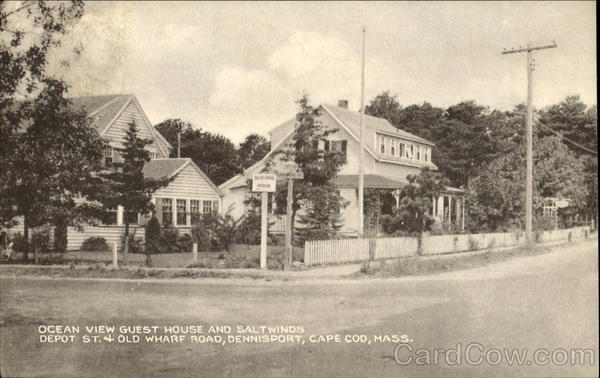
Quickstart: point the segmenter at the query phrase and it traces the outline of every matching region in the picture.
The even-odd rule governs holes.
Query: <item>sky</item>
[[[70,95],[135,94],[153,124],[168,118],[180,118],[202,129],[222,134],[237,143],[250,133],[262,134],[293,117],[297,109],[296,100],[305,92],[313,104],[337,104],[338,99],[347,99],[351,110],[360,109],[360,90],[362,27],[366,28],[365,103],[386,89],[395,94],[402,105],[426,102],[443,108],[469,99],[492,108],[507,110],[526,100],[526,54],[501,55],[502,49],[555,41],[559,48],[535,52],[534,106],[540,108],[560,101],[568,95],[580,95],[587,104],[596,104],[596,2],[246,2],[91,2],[86,4],[86,13],[51,57],[51,68],[71,84]],[[72,56],[73,46],[83,47],[81,54]],[[64,59],[70,60],[68,68],[57,63]]]

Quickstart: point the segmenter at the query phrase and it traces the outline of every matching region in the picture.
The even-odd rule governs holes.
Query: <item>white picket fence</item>
[[[372,258],[376,260],[407,257],[417,255],[418,247],[418,239],[414,237],[398,237],[394,238],[354,239],[306,241],[304,252],[304,262],[307,266],[368,261]],[[522,231],[513,233],[499,233],[422,236],[422,255],[431,255],[474,251],[493,248],[525,245],[525,235]],[[568,229],[547,231],[541,232],[535,236],[538,243],[563,240],[575,240],[589,237],[590,228],[586,226]]]
[[[400,237],[390,237],[388,238],[381,238],[375,239],[375,249],[374,258],[378,259],[397,258],[410,256],[416,254],[418,249],[418,238]]]
[[[369,260],[369,239],[340,239],[336,240],[305,241],[305,252],[304,263],[307,265],[313,265],[343,263],[365,261]],[[307,250],[311,252],[306,253]]]

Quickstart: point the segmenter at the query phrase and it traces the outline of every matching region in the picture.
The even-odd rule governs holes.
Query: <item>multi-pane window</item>
[[[177,225],[185,225],[187,224],[186,217],[187,219],[186,204],[186,200],[184,199],[177,199],[176,202],[176,219]]]
[[[107,167],[111,167],[113,163],[113,148],[110,146],[106,146],[104,150],[104,166]]]
[[[399,157],[405,157],[405,153],[406,147],[404,143],[399,143],[399,147],[398,154]]]
[[[190,205],[191,221],[192,225],[198,223],[199,220],[201,215],[200,210],[200,201],[198,200],[192,200],[190,201]]]
[[[114,207],[105,209],[102,216],[101,222],[106,225],[116,225],[117,223],[117,208],[116,206]]]
[[[203,203],[203,213],[207,214],[212,212],[212,201],[206,200],[204,200]]]
[[[385,142],[385,137],[381,136],[380,137],[380,152],[381,154],[385,154],[386,149]]]
[[[162,201],[162,215],[163,225],[165,226],[169,226],[173,224],[173,208],[172,199],[168,198],[163,198]]]
[[[420,161],[421,159],[421,148],[422,147],[418,146],[416,148],[416,159]]]
[[[407,145],[406,148],[405,153],[405,157],[409,159],[412,159],[413,157],[413,146],[411,145]]]
[[[331,141],[331,150],[339,152],[343,155],[344,159],[345,160],[346,160],[347,146],[347,141],[345,140],[339,140],[337,141]]]
[[[428,160],[429,158],[429,147],[426,147],[424,150],[424,161],[426,162],[430,160]]]
[[[216,214],[217,213],[219,212],[219,201],[217,200],[213,200],[212,203],[212,212]]]
[[[397,146],[397,139],[396,141],[395,139],[391,141],[391,144],[390,153],[392,156],[396,156]]]

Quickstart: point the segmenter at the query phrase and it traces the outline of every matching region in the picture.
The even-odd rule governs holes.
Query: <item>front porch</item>
[[[381,234],[381,220],[383,215],[392,215],[400,204],[402,190],[408,183],[395,179],[367,173],[364,177],[364,186],[365,190],[364,199],[364,231],[368,234]],[[432,205],[428,212],[435,220],[436,224],[453,225],[455,229],[464,230],[465,220],[464,190],[448,187],[438,198],[432,198]],[[350,204],[341,212],[344,223],[343,233],[356,235],[358,231],[357,223],[358,219],[358,175],[339,175],[336,179],[336,185],[339,189],[341,194]]]

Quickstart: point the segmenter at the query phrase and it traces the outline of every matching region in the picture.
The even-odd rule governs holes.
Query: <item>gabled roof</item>
[[[208,184],[216,190],[219,195],[223,195],[221,191],[199,167],[189,158],[167,158],[163,159],[154,159],[145,164],[143,170],[144,177],[155,180],[175,177],[180,172],[187,166],[190,165],[206,180]]]
[[[388,134],[392,134],[405,139],[430,145],[434,145],[432,142],[398,128],[394,126],[385,119],[372,116],[365,114],[364,119],[365,130],[369,133],[382,132]],[[361,113],[359,112],[351,111],[345,108],[324,104],[321,106],[331,113],[336,118],[343,122],[356,135],[360,135],[360,121]]]
[[[102,135],[118,117],[129,104],[134,100],[139,106],[139,103],[134,95],[129,94],[123,95],[109,95],[91,96],[73,97],[68,99],[72,102],[72,108],[77,111],[81,110],[85,111],[92,120],[92,126],[96,128],[97,132]],[[140,111],[150,127],[153,134],[160,139],[166,146],[173,148],[164,137],[150,124],[140,106]]]
[[[190,160],[189,158],[175,158],[171,159],[155,159],[150,161],[144,165],[143,171],[144,177],[151,179],[157,179],[170,178],[176,174],[179,171],[184,168],[184,166],[188,164]]]
[[[271,136],[275,130],[290,128],[288,132],[276,145],[272,146],[270,151],[264,158],[248,168],[242,173],[234,176],[219,186],[220,188],[229,189],[245,186],[245,182],[239,180],[243,177],[248,178],[249,175],[258,169],[262,169],[268,158],[281,147],[294,132],[295,117],[268,131]],[[376,131],[388,135],[394,135],[404,139],[421,143],[433,146],[433,143],[425,139],[397,128],[384,119],[368,115],[365,115],[364,121],[365,127],[365,134],[370,135],[374,135]],[[360,128],[360,112],[356,112],[337,106],[323,104],[319,106],[326,112],[355,139],[359,142]],[[377,161],[393,163],[398,163],[398,161],[388,160],[379,156],[370,146],[370,142],[365,143],[365,150]],[[400,163],[406,165],[414,165],[409,161],[401,161]],[[435,169],[438,167],[432,163],[426,164]]]
[[[132,95],[104,95],[102,96],[92,96],[74,97],[69,99],[72,103],[72,108],[78,111],[83,110],[93,119],[92,124],[100,134],[104,131],[121,112],[124,107],[130,102],[133,97]]]

